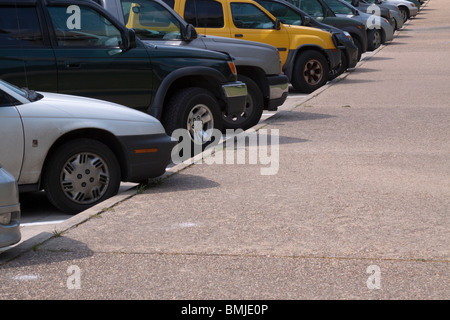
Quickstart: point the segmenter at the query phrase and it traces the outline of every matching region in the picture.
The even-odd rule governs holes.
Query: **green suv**
[[[124,26],[97,4],[87,1],[8,0],[0,2],[0,78],[18,86],[36,90],[84,96],[118,103],[148,113],[161,121],[169,135],[177,128],[187,129],[192,141],[206,146],[213,135],[212,129],[222,130],[223,123],[222,114],[241,114],[246,106],[247,86],[237,79],[236,68],[230,54],[173,46],[145,46],[135,35],[134,31]],[[187,26],[181,31],[188,35],[196,30]]]

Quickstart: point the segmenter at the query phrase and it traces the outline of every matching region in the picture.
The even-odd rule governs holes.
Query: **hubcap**
[[[90,204],[101,198],[106,192],[109,182],[110,176],[108,167],[103,159],[96,154],[88,153],[79,153],[70,158],[65,164],[61,173],[60,182],[65,195],[74,202],[80,204]]]
[[[187,121],[187,128],[190,134],[192,140],[197,144],[202,144],[210,140],[213,134],[214,124],[214,120],[213,115],[210,109],[206,105],[200,104],[194,107],[189,114]]]
[[[314,85],[318,84],[321,80],[323,76],[323,69],[322,65],[318,60],[314,59],[308,61],[305,65],[303,72],[304,77],[306,81],[309,85]]]

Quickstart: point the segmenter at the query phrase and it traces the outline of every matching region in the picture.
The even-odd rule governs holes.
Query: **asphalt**
[[[249,131],[259,139],[260,149],[247,146],[245,164],[239,164],[219,149],[213,154],[192,164],[181,164],[171,168],[164,177],[151,183],[145,190],[131,189],[52,228],[0,254],[0,300],[54,299],[109,300],[313,300],[317,299],[360,300],[436,300],[449,299],[450,125],[450,25],[448,21],[450,10],[446,0],[429,0],[416,18],[412,19],[395,36],[394,41],[365,56],[358,66],[301,100],[290,97],[276,114]],[[262,146],[265,131],[272,140],[268,154]],[[257,162],[251,162],[250,155],[258,150]],[[228,146],[229,154],[237,155],[238,151]]]

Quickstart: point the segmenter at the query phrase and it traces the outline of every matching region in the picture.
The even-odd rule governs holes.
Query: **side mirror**
[[[353,10],[353,15],[358,16],[359,15],[359,11],[357,10]]]
[[[127,51],[131,49],[136,48],[136,35],[134,30],[132,29],[125,29],[127,30],[125,39],[124,44],[124,51]]]
[[[274,29],[279,30],[281,29],[281,21],[277,19],[276,19],[274,23]]]
[[[191,41],[197,38],[198,34],[195,28],[192,24],[187,24],[185,30],[184,40],[189,41]]]
[[[311,21],[311,17],[307,15],[306,14],[303,18],[303,25],[306,26],[310,25]]]

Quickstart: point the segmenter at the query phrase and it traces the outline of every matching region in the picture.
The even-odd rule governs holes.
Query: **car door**
[[[47,91],[57,91],[57,77],[54,54],[52,49],[43,23],[42,12],[36,4],[29,1],[25,2],[17,1],[14,5],[7,2],[0,3],[0,78],[13,84],[20,87],[28,87],[34,90]]]
[[[53,2],[47,7],[51,22],[50,28],[54,36],[54,49],[58,74],[58,92],[63,93],[90,97],[109,101],[125,105],[136,109],[147,110],[153,96],[151,66],[150,59],[146,50],[140,41],[137,41],[137,47],[127,50],[122,49],[125,29],[118,26],[100,9],[92,4],[88,3],[81,5],[70,5],[70,2]]]
[[[0,91],[0,162],[2,166],[14,176],[16,180],[19,180],[23,161],[24,143],[24,138],[23,127],[20,115],[16,107],[11,102],[12,98],[1,90]]]
[[[275,23],[276,21],[271,16],[266,14],[260,7],[253,3],[241,3],[237,1],[229,3],[230,7],[226,10],[230,10],[228,16],[232,17],[232,22],[230,25],[230,30],[232,37],[239,39],[266,43],[276,47],[280,54],[281,60],[285,63],[290,47],[290,42],[289,35],[285,27],[281,24],[279,29],[276,29]]]

